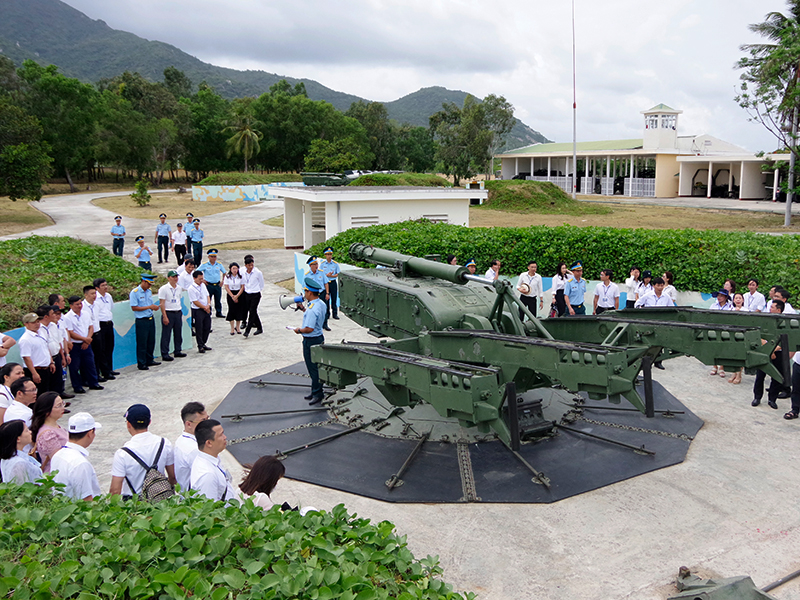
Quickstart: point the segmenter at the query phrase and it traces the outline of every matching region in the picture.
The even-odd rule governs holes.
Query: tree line
[[[480,101],[468,95],[463,107],[450,103],[430,118],[430,127],[417,127],[392,121],[382,103],[358,101],[342,114],[328,102],[309,100],[302,82],[292,86],[283,79],[260,96],[226,100],[204,82],[195,87],[186,75],[174,67],[165,68],[163,82],[150,82],[137,73],[126,72],[90,85],[58,72],[58,68],[25,61],[19,69],[7,58],[0,55],[0,194],[16,198],[40,199],[42,183],[50,176],[64,177],[75,192],[74,180],[83,176],[91,182],[104,176],[103,168],[113,169],[116,177],[148,178],[156,185],[176,178],[180,168],[195,182],[213,172],[257,169],[263,171],[286,172],[294,171],[393,170],[449,173],[458,181],[480,172],[491,172],[491,157],[513,125],[513,108],[503,97],[490,96]]]

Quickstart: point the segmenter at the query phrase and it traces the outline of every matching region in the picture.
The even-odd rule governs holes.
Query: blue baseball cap
[[[139,428],[149,426],[151,419],[151,413],[148,407],[143,404],[135,404],[130,406],[124,415],[127,421],[132,425]]]

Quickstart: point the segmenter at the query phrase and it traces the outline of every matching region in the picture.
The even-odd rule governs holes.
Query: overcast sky
[[[495,3],[471,0],[332,0],[65,0],[68,4],[111,27],[172,44],[208,63],[239,69],[260,69],[282,75],[314,79],[331,88],[377,101],[390,101],[433,84],[463,90],[482,98],[491,93],[504,96],[514,105],[516,116],[554,141],[572,141],[572,54],[571,9],[569,0],[501,0]],[[707,133],[754,151],[775,149],[777,142],[734,103],[740,73],[732,67],[741,56],[738,45],[761,40],[748,31],[748,24],[761,22],[769,11],[786,11],[786,0],[663,0],[655,3],[638,0],[576,0],[578,141],[641,137],[644,122],[639,112],[661,102],[684,112],[679,118],[679,134]]]

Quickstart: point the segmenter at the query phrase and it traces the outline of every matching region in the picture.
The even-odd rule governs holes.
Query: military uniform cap
[[[193,213],[189,212],[184,215],[189,218],[193,218],[194,217]]]
[[[467,267],[472,266],[477,266],[477,265],[474,259],[470,259],[466,264],[465,266]]]
[[[167,218],[167,215],[165,213],[161,213],[159,216],[159,218]]]
[[[121,220],[122,218],[122,217],[118,215],[114,217],[114,220]]]
[[[143,281],[147,281],[151,283],[155,281],[156,279],[156,275],[148,273],[142,273],[141,276],[141,280]]]
[[[582,262],[578,261],[569,269],[572,270],[583,270]]]
[[[138,236],[135,239],[136,242],[142,241],[144,240],[144,236],[140,236],[142,235]]]
[[[307,264],[309,265],[313,263],[318,263],[319,261],[318,257],[314,256],[312,256],[307,260]]]
[[[200,221],[200,219],[198,218],[194,218],[193,221],[193,223],[199,223]]]
[[[218,254],[218,250],[214,248],[207,250],[207,255],[216,255]]]
[[[329,246],[324,249],[323,254],[333,253],[333,248]]]
[[[322,289],[317,281],[307,276],[304,280],[304,288],[310,291],[319,293]]]

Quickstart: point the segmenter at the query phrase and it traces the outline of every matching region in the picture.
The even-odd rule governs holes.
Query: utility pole
[[[575,32],[575,0],[572,0],[572,12],[573,64],[573,164],[572,187],[572,198],[576,200],[577,194],[577,138],[576,134],[577,114],[576,89],[576,55]]]
[[[795,105],[792,115],[790,147],[790,157],[786,206],[785,219],[784,226],[787,227],[791,226],[792,210],[792,206],[795,194],[794,191],[794,179],[797,148],[798,122],[798,110]]]

